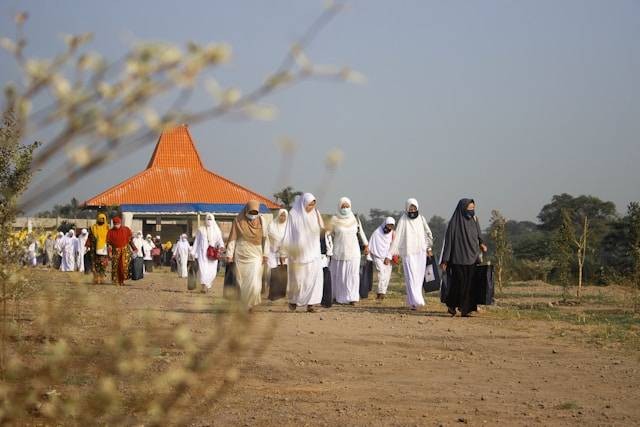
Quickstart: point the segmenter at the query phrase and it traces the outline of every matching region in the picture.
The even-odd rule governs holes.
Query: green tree
[[[429,220],[428,223],[433,235],[434,240],[433,247],[433,253],[435,257],[439,259],[441,253],[447,226],[447,222],[444,218],[437,215],[433,215]]]
[[[301,196],[303,192],[294,190],[291,186],[287,186],[277,193],[273,194],[273,196],[282,206],[284,208],[288,210],[291,209],[294,200],[296,196]]]
[[[91,211],[82,209],[82,208],[79,202],[76,198],[72,198],[67,204],[56,204],[51,210],[38,212],[35,216],[45,218],[54,218],[58,217],[65,218],[95,218],[95,213]]]
[[[554,232],[552,241],[553,255],[556,267],[558,280],[563,289],[563,299],[566,300],[568,295],[568,287],[571,285],[573,253],[572,243],[574,236],[572,226],[563,221]]]
[[[638,311],[640,304],[639,294],[640,292],[640,203],[636,202],[633,202],[629,204],[627,211],[627,215],[629,219],[630,251],[633,262],[633,267],[631,276],[633,285],[635,290],[634,306],[634,310]]]
[[[510,261],[512,252],[511,246],[508,239],[506,231],[506,220],[499,211],[493,210],[491,213],[489,232],[494,248],[494,253],[493,257],[496,273],[496,281],[498,286],[498,290],[502,293],[503,284],[507,274],[507,267]]]

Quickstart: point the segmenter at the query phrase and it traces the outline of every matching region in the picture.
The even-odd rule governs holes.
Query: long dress
[[[345,226],[339,225],[334,226],[333,235],[333,256],[331,260],[330,267],[333,294],[337,303],[344,304],[359,301],[360,297],[359,289],[360,279],[360,266],[361,256],[358,238],[358,233],[365,244],[367,244],[367,240],[357,220],[353,217],[353,223]]]
[[[385,265],[384,263],[385,259],[391,259],[392,256],[390,252],[394,232],[384,233],[384,228],[386,224],[380,226],[373,232],[369,241],[369,254],[368,259],[372,260],[378,273],[378,282],[377,293],[383,295],[387,293],[392,271],[392,264]]]
[[[402,256],[407,304],[413,308],[425,305],[424,298],[422,292],[422,287],[426,271],[426,263],[427,251],[431,248],[433,240],[432,234],[425,218],[421,215],[414,219],[410,219],[405,212],[399,221],[395,236],[391,248],[391,254]]]
[[[60,268],[60,271],[67,272],[75,271],[76,267],[76,250],[77,246],[76,243],[77,239],[71,235],[66,235],[62,240],[60,245],[62,254],[62,260]]]
[[[193,255],[198,263],[198,277],[200,284],[210,290],[217,273],[218,264],[218,260],[210,260],[207,256],[207,249],[209,246],[220,247],[224,246],[224,243],[221,232],[217,226],[211,227],[210,231],[206,226],[200,228],[197,233],[193,247]],[[209,239],[208,234],[212,234],[211,235]]]
[[[281,249],[281,255],[288,257],[288,280],[287,294],[289,303],[299,306],[310,306],[320,304],[322,299],[323,291],[323,276],[320,241],[320,232],[324,225],[317,209],[306,213],[305,206],[315,199],[310,193],[306,193],[296,199],[289,215]]]
[[[233,254],[236,281],[239,287],[241,300],[244,305],[248,307],[252,307],[261,304],[261,297],[263,266],[263,250],[262,246],[253,244],[239,237],[235,242],[231,242],[228,248]]]
[[[187,267],[188,263],[188,258],[191,251],[191,248],[189,244],[186,240],[180,240],[174,247],[174,255],[176,260],[178,276],[182,278],[188,278],[188,271]]]
[[[81,235],[76,239],[76,249],[75,249],[77,256],[77,270],[80,272],[85,272],[85,267],[84,256],[86,252],[86,243],[88,235]]]
[[[130,229],[123,225],[118,229],[114,227],[107,233],[107,243],[112,249],[112,269],[111,273],[112,277],[112,282],[115,284],[124,284],[124,281],[130,278],[130,265],[132,249],[135,250],[135,246],[132,241],[132,233]]]
[[[471,312],[477,310],[477,305],[472,290],[476,265],[479,259],[480,247],[482,243],[481,230],[477,217],[466,215],[466,209],[473,199],[461,199],[458,204],[448,224],[441,258],[441,262],[447,263],[448,276],[450,280],[449,290],[445,302],[449,309],[455,312],[456,308],[460,310],[462,315],[467,315]]]

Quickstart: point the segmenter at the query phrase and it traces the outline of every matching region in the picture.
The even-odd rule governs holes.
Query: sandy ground
[[[433,426],[446,425],[640,425],[640,355],[623,345],[597,345],[584,339],[582,331],[574,325],[560,321],[531,320],[497,316],[497,308],[485,309],[472,318],[449,318],[434,294],[429,294],[427,307],[421,313],[407,310],[397,284],[396,292],[383,302],[375,301],[372,296],[355,307],[337,306],[317,313],[289,312],[285,301],[265,302],[253,315],[256,325],[249,339],[260,344],[275,319],[275,338],[269,341],[262,357],[242,360],[242,377],[233,390],[218,402],[209,402],[194,408],[192,425],[202,426],[255,425],[385,425],[396,426],[419,425]],[[165,270],[151,274],[127,287],[94,286],[90,292],[122,304],[127,314],[149,309],[186,316],[196,329],[206,327],[213,314],[195,308],[202,300],[221,298],[221,277],[216,279],[213,294],[186,291],[186,281]],[[69,286],[60,272],[51,276],[52,285]]]

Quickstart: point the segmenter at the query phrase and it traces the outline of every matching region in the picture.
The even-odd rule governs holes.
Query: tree
[[[303,192],[294,190],[291,186],[287,186],[277,193],[273,194],[273,197],[278,201],[279,201],[282,207],[288,210],[290,210],[292,206],[294,200],[296,196],[301,196]]]
[[[563,289],[563,299],[566,299],[568,295],[568,288],[571,282],[571,273],[573,254],[572,244],[574,237],[573,226],[564,221],[560,225],[557,230],[554,231],[552,245],[555,263],[557,268],[558,280]]]
[[[563,223],[563,227],[571,232],[571,242],[576,252],[576,255],[578,267],[578,279],[577,298],[580,300],[583,281],[584,264],[587,251],[587,244],[589,232],[589,228],[588,217],[585,215],[581,222],[581,229],[575,230],[574,220],[567,210],[562,210]]]
[[[511,257],[512,250],[506,234],[506,220],[499,211],[493,210],[491,213],[489,232],[494,246],[494,261],[496,273],[496,281],[500,292],[502,292],[503,286],[503,280],[506,276],[506,269]]]
[[[637,312],[640,305],[639,292],[640,294],[640,203],[636,202],[633,202],[629,204],[627,211],[627,215],[629,219],[629,233],[631,242],[630,247],[631,257],[633,261],[633,268],[631,276],[633,285],[635,290],[634,309]]]

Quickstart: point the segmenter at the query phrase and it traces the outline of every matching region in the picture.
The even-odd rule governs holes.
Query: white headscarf
[[[373,232],[369,241],[369,252],[374,256],[378,258],[391,258],[390,249],[394,233],[392,232],[384,233],[384,229],[386,225],[395,225],[395,220],[391,217],[387,217],[383,223]]]
[[[277,216],[274,219],[269,225],[267,229],[268,237],[272,243],[280,243],[284,236],[288,216],[288,212],[284,209],[280,209]],[[283,223],[280,222],[280,217],[283,213],[285,216],[285,222]]]
[[[395,234],[391,249],[391,255],[399,254],[403,256],[412,255],[425,251],[430,248],[433,242],[433,237],[426,221],[421,214],[417,218],[411,219],[406,215],[411,205],[419,209],[419,205],[416,199],[410,197],[405,204],[406,210],[398,222]]]
[[[351,210],[344,216],[341,212],[341,208],[344,203],[348,204],[350,209],[352,207],[351,200],[346,197],[342,197],[339,202],[337,215],[332,218],[332,227],[343,227],[345,228],[354,226],[358,222],[355,216]]]
[[[182,234],[180,237],[180,238],[176,244],[176,250],[180,250],[182,248],[190,249],[190,246],[188,241],[188,237],[186,234]]]
[[[141,231],[137,231],[134,235],[133,242],[134,246],[139,250],[137,251],[142,251],[142,246],[144,242],[143,235]]]
[[[216,241],[216,235],[222,235],[220,228],[215,220],[215,216],[211,213],[207,213],[205,217],[205,224],[204,228],[205,230],[205,234],[210,245]]]
[[[324,226],[323,220],[318,210],[314,208],[311,212],[306,212],[306,207],[317,199],[310,193],[305,193],[302,197],[298,196],[295,199],[287,221],[283,240],[283,244],[290,258],[294,261],[300,263],[308,263],[320,258],[321,253],[320,248],[320,231]]]

